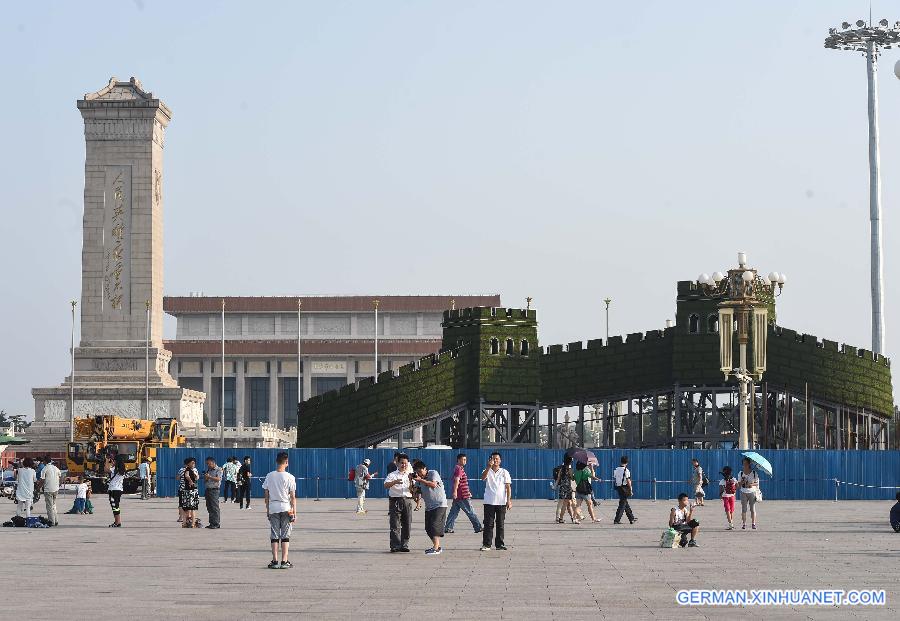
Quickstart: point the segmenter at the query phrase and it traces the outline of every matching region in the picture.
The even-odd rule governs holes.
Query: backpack
[[[709,486],[709,480],[708,476],[704,473],[702,477],[702,486],[705,487]]]
[[[355,482],[357,477],[356,476],[356,469],[352,467],[349,471],[348,475],[347,480],[351,482]]]
[[[728,494],[735,494],[737,489],[737,484],[734,478],[732,477],[725,481],[724,492]]]

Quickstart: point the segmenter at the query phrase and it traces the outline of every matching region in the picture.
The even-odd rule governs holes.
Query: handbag
[[[679,548],[682,534],[671,527],[664,531],[663,532],[660,541],[660,548]]]
[[[577,490],[577,485],[575,481],[574,480],[570,480],[569,483],[570,483],[570,487],[572,492],[576,492]]]

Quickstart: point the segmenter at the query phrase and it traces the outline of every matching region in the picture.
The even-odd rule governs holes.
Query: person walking
[[[138,467],[141,486],[141,499],[144,500],[148,499],[150,494],[150,483],[151,471],[149,459],[145,456]]]
[[[370,460],[367,457],[356,468],[355,484],[358,501],[356,511],[357,514],[366,514],[365,503],[366,492],[369,488],[371,479],[379,473],[369,473]]]
[[[593,523],[597,523],[601,520],[595,516],[593,504],[593,491],[592,482],[596,478],[592,466],[582,462],[577,462],[574,477],[576,488],[575,492],[577,500],[575,511],[580,519],[584,519],[581,509],[582,503],[586,501],[588,513]]]
[[[276,469],[268,473],[263,481],[264,499],[267,518],[270,526],[270,539],[272,555],[272,559],[268,566],[269,569],[286,569],[294,567],[288,559],[290,537],[296,517],[296,478],[287,471],[289,457],[287,452],[279,452],[276,457]],[[280,562],[278,555],[280,546]]]
[[[186,528],[190,528],[199,526],[199,521],[195,519],[195,512],[199,506],[199,495],[197,487],[197,483],[199,476],[195,466],[195,459],[190,457],[185,460],[185,467],[180,471],[179,482],[179,505],[183,520],[182,527]]]
[[[697,547],[696,537],[699,530],[699,522],[692,515],[693,509],[690,505],[689,498],[686,493],[680,493],[678,497],[678,506],[671,509],[668,523],[669,527],[677,531],[681,534],[681,547]],[[685,536],[690,534],[690,541],[688,542]]]
[[[465,468],[468,456],[464,453],[459,453],[457,457],[457,462],[453,472],[451,494],[452,501],[444,530],[445,534],[454,532],[455,521],[461,509],[470,521],[476,534],[482,532],[482,525],[471,504],[472,495],[468,484],[468,480]]]
[[[748,508],[751,516],[751,529],[756,530],[758,526],[757,519],[756,505],[760,488],[759,485],[759,477],[756,471],[752,467],[753,462],[748,458],[744,457],[742,463],[742,471],[739,478],[742,513],[742,530],[746,530],[746,519]]]
[[[385,477],[384,486],[389,492],[389,510],[390,552],[409,552],[409,542],[413,509],[412,500],[412,475],[410,471],[408,455],[398,454],[397,469],[391,472]]]
[[[246,509],[251,509],[252,474],[251,459],[249,456],[245,456],[242,464],[238,472],[238,483],[239,509],[245,509],[244,504],[246,500]]]
[[[485,489],[483,503],[484,510],[483,541],[480,551],[490,551],[492,542],[498,550],[506,550],[505,539],[505,522],[506,512],[511,509],[511,477],[508,471],[501,467],[501,456],[499,452],[492,452],[487,465],[480,478],[485,482]]]
[[[705,492],[703,487],[704,485],[704,472],[697,458],[692,458],[692,464],[693,468],[692,475],[689,482],[694,488],[694,493],[697,506],[704,506]]]
[[[53,526],[58,526],[57,500],[60,484],[61,473],[58,467],[54,464],[49,456],[44,456],[44,467],[41,473],[42,484],[41,487],[44,496],[48,522]]]
[[[233,503],[237,502],[237,493],[236,489],[237,475],[240,466],[237,462],[237,458],[232,456],[227,459],[226,463],[223,467],[223,473],[224,479],[222,489],[222,500],[227,503],[230,497]]]
[[[556,522],[560,524],[564,523],[564,513],[568,513],[573,524],[581,524],[575,515],[574,504],[574,483],[572,467],[573,456],[569,455],[565,455],[562,464],[555,469],[556,473],[555,480],[558,499],[556,511]]]
[[[210,456],[206,458],[206,470],[204,474],[205,490],[205,499],[208,516],[208,522],[207,529],[216,529],[220,528],[220,513],[219,498],[220,488],[223,477],[223,469],[216,464],[214,457]]]
[[[16,471],[16,500],[17,502],[16,515],[28,519],[31,515],[33,504],[36,479],[36,473],[34,469],[34,460],[30,457],[25,457],[19,466]]]
[[[628,466],[629,460],[627,456],[622,456],[620,460],[620,466],[615,469],[613,475],[613,483],[619,499],[618,505],[614,519],[614,524],[620,524],[623,513],[627,516],[629,523],[633,524],[637,519],[634,515],[627,499],[633,495],[633,490],[631,474]]]
[[[719,482],[719,492],[722,499],[727,522],[726,530],[734,530],[733,520],[733,516],[735,508],[735,496],[738,486],[738,480],[732,476],[732,470],[730,466],[724,466],[721,472],[722,478]]]
[[[428,470],[427,466],[422,460],[416,460],[413,464],[413,470],[416,475],[414,481],[419,484],[423,501],[425,506],[425,532],[432,542],[432,547],[425,551],[425,555],[438,555],[442,553],[441,539],[444,535],[444,529],[447,511],[447,498],[442,479],[436,470]]]
[[[111,468],[110,473],[110,478],[108,484],[108,495],[114,521],[109,527],[121,527],[121,500],[124,488],[124,482],[126,471],[124,460],[121,456],[117,456],[115,463]]]

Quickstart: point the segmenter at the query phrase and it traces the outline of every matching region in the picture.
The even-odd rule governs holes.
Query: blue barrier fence
[[[776,450],[759,450],[773,465],[774,477],[761,474],[761,485],[765,499],[850,500],[889,500],[900,490],[900,451]],[[733,450],[644,449],[628,451],[592,448],[600,464],[594,471],[603,481],[594,485],[595,494],[604,499],[615,495],[609,480],[622,455],[629,455],[636,499],[674,498],[680,492],[690,493],[691,459],[696,457],[712,482],[707,492],[711,497],[718,497],[718,472],[727,464],[737,473],[741,464],[741,452]],[[366,458],[371,459],[370,471],[383,477],[395,451],[388,449],[289,449],[289,471],[297,477],[299,498],[345,498],[355,496],[355,489],[347,479],[348,472]],[[218,449],[180,448],[159,450],[157,468],[157,495],[175,497],[177,490],[176,474],[187,456],[196,457],[201,474],[206,456],[213,456],[221,466],[229,456],[250,456],[253,467],[252,497],[262,497],[262,478],[273,468],[278,449]],[[549,485],[554,467],[561,462],[564,451],[544,449],[501,449],[503,466],[513,477],[513,497],[525,499],[540,499],[553,497]],[[451,476],[458,451],[437,449],[410,449],[405,452],[413,459],[421,459],[447,479]],[[480,474],[492,449],[471,449],[465,451],[468,456],[467,473],[474,498],[482,498],[484,489]],[[385,498],[386,492],[378,481],[373,481],[366,497]]]

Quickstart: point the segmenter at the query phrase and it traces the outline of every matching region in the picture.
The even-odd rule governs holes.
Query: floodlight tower
[[[884,354],[883,275],[882,263],[880,163],[878,129],[877,72],[877,60],[881,49],[889,49],[900,42],[900,21],[890,28],[887,19],[882,19],[875,25],[859,19],[853,28],[849,22],[842,22],[841,29],[831,28],[824,44],[826,48],[862,52],[867,61],[870,192],[870,220],[871,252],[870,269],[872,304],[872,348],[875,353]]]

